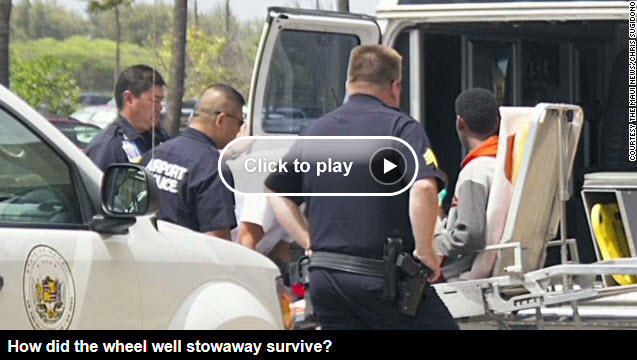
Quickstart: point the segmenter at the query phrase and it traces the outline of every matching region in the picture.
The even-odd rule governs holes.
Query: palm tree
[[[197,0],[194,0],[194,24],[196,28],[198,25],[198,7]]]
[[[230,6],[229,4],[230,0],[226,0],[225,3],[225,29],[227,35],[230,31]]]
[[[174,32],[175,42],[173,66],[173,72],[169,86],[169,95],[170,97],[166,125],[167,131],[174,136],[178,133],[181,116],[182,99],[184,92],[185,50],[186,44],[187,22],[187,0],[175,0],[174,23]]]
[[[121,32],[120,11],[123,6],[130,5],[134,0],[89,0],[88,8],[87,9],[89,13],[98,13],[108,11],[112,11],[114,15],[116,24],[116,62],[114,78],[114,83],[115,83],[120,72],[120,52]]]
[[[9,46],[10,24],[10,16],[12,3],[11,0],[0,0],[0,83],[8,88],[10,84],[9,65]]]

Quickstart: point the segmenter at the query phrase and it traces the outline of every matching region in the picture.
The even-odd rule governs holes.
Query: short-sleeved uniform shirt
[[[259,225],[263,228],[264,236],[260,239],[256,245],[256,250],[261,253],[267,255],[271,252],[280,241],[288,243],[294,243],[293,239],[279,223],[268,203],[267,197],[263,196],[246,196],[236,195],[236,201],[238,218],[240,222],[247,222]]]
[[[218,160],[220,155],[217,146],[212,139],[203,133],[192,128],[188,128],[179,136],[162,144],[154,149],[154,158],[148,153],[144,159],[144,164],[149,171],[154,174],[156,182],[160,190],[160,207],[158,218],[201,232],[236,227],[233,193],[224,186],[218,172]],[[232,176],[227,166],[224,170],[224,178],[232,187]]]
[[[152,131],[148,131],[140,133],[135,129],[131,123],[120,115],[116,121],[108,126],[98,134],[84,150],[88,156],[103,172],[109,164],[133,162],[137,163],[141,160],[142,156],[152,148],[153,140],[153,135]],[[170,139],[170,137],[166,131],[159,127],[155,128],[155,135],[154,140],[156,145],[160,144]]]
[[[409,190],[398,195],[383,197],[318,197],[291,198],[298,203],[304,200],[307,205],[307,213],[310,226],[311,246],[314,251],[326,251],[370,258],[382,258],[384,241],[388,237],[399,237],[403,239],[403,250],[408,251],[414,250],[414,242],[409,215]],[[425,161],[426,155],[430,151],[430,143],[422,126],[417,121],[371,95],[352,95],[347,103],[313,122],[301,135],[306,136],[393,136],[404,140],[411,145],[416,152],[419,164],[416,180],[429,177],[437,178],[441,184],[444,180],[442,174],[433,163]],[[344,183],[337,177],[317,177],[315,172],[311,171],[307,173],[285,172],[271,174],[266,181],[266,186],[276,192],[289,193],[311,193],[315,190],[322,193],[325,188],[339,189],[343,189]],[[349,186],[354,182],[361,192],[376,193],[384,192],[381,185],[373,180],[366,166],[353,165]],[[406,183],[412,179],[403,179]]]

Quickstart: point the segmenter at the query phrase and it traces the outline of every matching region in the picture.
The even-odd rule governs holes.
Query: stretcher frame
[[[576,239],[568,239],[566,235],[566,203],[570,198],[570,178],[580,135],[584,122],[582,109],[576,105],[542,103],[533,108],[501,108],[502,124],[500,131],[500,146],[496,163],[500,166],[504,165],[507,151],[501,151],[510,135],[521,129],[523,125],[527,126],[526,142],[522,151],[515,185],[511,186],[510,203],[505,219],[495,221],[505,221],[501,239],[487,246],[483,251],[496,253],[491,277],[432,285],[455,318],[479,319],[485,316],[499,319],[498,315],[516,315],[530,309],[535,310],[538,327],[543,324],[542,313],[552,306],[571,306],[570,317],[577,324],[582,325],[578,310],[578,304],[607,296],[637,291],[637,286],[600,287],[595,281],[597,276],[615,274],[637,274],[637,258],[628,258],[600,261],[590,264],[579,264]],[[561,264],[543,268],[546,255],[546,249],[551,246],[560,246]],[[557,234],[559,224],[559,240],[551,241]],[[508,123],[516,121],[518,125],[506,127]]]

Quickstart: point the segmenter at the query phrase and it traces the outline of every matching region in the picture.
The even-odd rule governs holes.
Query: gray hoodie
[[[494,156],[481,156],[471,160],[461,171],[456,186],[453,201],[446,222],[443,222],[435,236],[435,244],[438,252],[445,257],[442,267],[442,275],[447,282],[463,280],[462,275],[470,271],[478,251],[486,247],[486,213],[489,195],[495,169],[496,160]]]

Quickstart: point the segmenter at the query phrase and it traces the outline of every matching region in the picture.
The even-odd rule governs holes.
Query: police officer
[[[155,149],[154,154],[146,154],[144,161],[147,169],[153,173],[160,191],[160,203],[159,218],[207,234],[230,240],[230,230],[236,226],[233,193],[223,184],[218,172],[219,151],[235,138],[244,122],[242,108],[245,102],[243,96],[230,86],[221,84],[215,84],[202,92],[198,100],[188,128],[180,135],[162,144]],[[224,172],[224,180],[229,181],[232,177],[229,172]]]
[[[120,74],[115,87],[115,100],[119,112],[118,119],[97,135],[86,148],[85,152],[98,167],[103,170],[109,165],[114,163],[139,162],[142,155],[151,149],[153,144],[157,145],[169,139],[168,133],[159,126],[160,122],[165,83],[161,75],[151,67],[144,65],[136,65],[126,69]]]
[[[430,145],[422,126],[399,110],[401,83],[401,57],[393,48],[377,45],[356,47],[351,53],[347,85],[350,98],[344,105],[316,120],[303,132],[303,136],[393,136],[406,140],[418,154],[419,167],[416,179],[409,192],[390,197],[306,197],[307,216],[298,208],[302,199],[282,197],[269,197],[278,221],[302,245],[309,245],[315,259],[322,253],[339,254],[356,263],[378,263],[383,255],[383,244],[386,238],[396,236],[403,238],[403,249],[408,251],[437,274],[440,270],[433,244],[433,235],[437,212],[437,183],[443,183],[443,177],[433,163],[426,160]],[[457,329],[456,323],[432,287],[426,287],[424,299],[420,303],[414,316],[401,312],[396,303],[383,295],[384,276],[363,275],[358,271],[310,266],[310,297],[322,329]],[[271,173],[265,183],[270,191],[284,193],[311,193],[319,188],[343,189],[345,185],[335,177],[319,177],[312,171],[300,174],[292,172]],[[353,169],[348,182],[360,184],[361,192],[377,192],[379,186],[369,179],[370,174],[362,165],[356,173]]]

